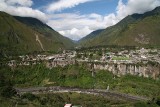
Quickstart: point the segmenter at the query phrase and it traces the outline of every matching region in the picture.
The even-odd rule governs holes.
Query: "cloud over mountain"
[[[29,17],[33,17],[38,19],[44,22],[48,21],[47,20],[47,18],[46,14],[37,9],[33,9],[31,6],[33,5],[33,1],[31,0],[0,0],[0,11],[3,11],[8,13],[12,15],[19,16]]]
[[[53,28],[57,30],[62,34],[75,40],[77,40],[81,38],[95,30],[105,28],[113,25],[117,23],[122,19],[128,15],[130,15],[134,13],[143,13],[147,11],[149,11],[160,5],[160,0],[128,0],[127,3],[125,3],[121,0],[119,0],[118,4],[116,8],[116,12],[115,13],[111,13],[107,15],[104,16],[99,14],[94,13],[85,15],[82,15],[78,13],[66,13],[54,14],[54,15],[53,19],[48,21],[48,25],[52,26]],[[62,9],[57,7],[58,5],[54,7],[53,10],[55,10]],[[62,1],[57,2],[58,4],[62,2],[64,0],[60,0]],[[55,3],[54,5],[56,5]],[[66,7],[67,9],[67,6]]]
[[[60,33],[75,40],[77,40],[90,33],[94,30],[101,29],[106,27],[106,24],[104,23],[104,19],[101,15],[97,14],[93,13],[95,14],[80,15],[79,13],[67,13],[63,14],[54,14],[51,21],[50,19],[47,24],[50,26],[51,26]]]
[[[160,0],[128,0],[126,4],[122,2],[124,1],[120,0],[119,1],[117,8],[117,12],[116,13],[118,18],[121,18],[119,19],[126,17],[124,16],[130,15],[134,13],[139,13],[141,14],[145,12],[153,10],[155,7],[160,6]]]
[[[98,29],[102,29],[113,25],[117,23],[122,19],[128,15],[130,15],[134,13],[143,13],[147,11],[149,11],[160,5],[160,0],[127,0],[127,2],[122,1],[124,0],[119,0],[114,12],[107,14],[104,15],[93,12],[94,13],[81,13],[76,11],[74,12],[68,12],[66,13],[62,10],[75,7],[80,4],[97,1],[98,2],[104,0],[49,0],[50,4],[46,4],[44,5],[45,9],[44,8],[40,10],[41,9],[32,8],[35,3],[35,1],[31,0],[0,0],[0,11],[4,11],[12,15],[22,16],[27,17],[33,17],[39,19],[44,22],[47,22],[47,24],[57,31],[63,35],[72,39],[77,40],[87,35],[91,32]],[[92,9],[96,8],[98,7],[92,7],[94,8]]]

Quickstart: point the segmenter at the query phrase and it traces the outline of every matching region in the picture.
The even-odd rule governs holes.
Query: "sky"
[[[33,17],[38,19],[45,23],[64,36],[65,36],[73,40],[78,40],[84,37],[90,33],[96,30],[100,29],[104,29],[110,26],[113,26],[125,17],[132,14],[137,13],[141,14],[145,12],[150,11],[157,7],[158,6],[160,6],[160,0],[0,0],[0,11],[3,11],[12,15],[18,16],[29,17]]]

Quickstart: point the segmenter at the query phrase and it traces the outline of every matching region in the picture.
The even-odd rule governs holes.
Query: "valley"
[[[44,15],[40,10],[36,10],[36,14],[29,15],[19,15],[4,11],[0,11],[0,107],[80,107],[160,107],[160,25],[160,7],[157,5],[153,10],[149,9],[143,12],[124,13],[120,18],[119,11],[106,17],[93,13],[89,15],[83,15],[78,11],[74,14],[67,13],[61,14],[53,13],[48,10]],[[28,10],[22,3],[14,4],[14,2],[8,1],[6,2],[12,5],[20,6]],[[123,6],[123,8],[131,2],[128,0],[128,4],[123,4],[121,0],[118,1],[118,6]],[[55,1],[55,3],[63,2],[63,0]],[[80,3],[69,6],[71,8]],[[38,17],[42,15],[47,16],[42,18]],[[78,26],[75,20],[80,21]],[[32,9],[28,12],[24,14],[29,14]],[[121,18],[124,14],[125,18]],[[58,11],[62,11],[60,8]],[[96,18],[96,24],[94,21]],[[79,40],[76,38],[82,38]],[[47,8],[43,6],[42,8]]]

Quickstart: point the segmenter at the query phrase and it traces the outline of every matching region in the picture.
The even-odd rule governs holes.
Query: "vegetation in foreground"
[[[35,95],[28,93],[27,93],[19,97],[13,97],[9,99],[8,98],[4,98],[0,100],[0,106],[3,107],[9,106],[13,106],[22,107],[20,106],[27,107],[59,107],[63,107],[66,103],[70,103],[74,105],[80,105],[84,107],[107,107],[120,105],[123,106],[133,106],[134,104],[133,102],[129,102],[121,100],[110,99],[99,96],[90,95],[74,93],[70,93],[52,94],[39,95]]]
[[[89,71],[85,65],[75,65],[67,66],[63,68],[59,67],[51,69],[46,68],[43,64],[39,65],[25,66],[21,66],[14,68],[10,68],[6,66],[5,67],[1,67],[0,70],[1,75],[3,75],[7,78],[10,78],[10,80],[14,86],[19,87],[49,86],[56,86],[77,87],[81,88],[100,89],[107,89],[108,85],[110,90],[124,93],[142,96],[145,96],[151,98],[160,96],[160,79],[154,80],[150,78],[146,78],[135,76],[128,75],[124,76],[118,77],[107,71],[96,71],[93,76],[92,71]]]
[[[81,105],[84,107],[103,107],[118,106],[123,107],[128,106],[142,107],[158,106],[160,102],[160,98],[158,97],[160,93],[160,84],[159,80],[156,80],[139,77],[127,75],[128,76],[117,77],[111,73],[106,71],[98,71],[92,77],[92,73],[83,65],[77,65],[67,66],[63,68],[59,67],[51,69],[46,68],[44,65],[34,65],[32,66],[23,66],[14,68],[10,68],[6,66],[0,67],[0,106],[3,107],[9,106],[9,107],[13,106],[22,107],[20,106],[27,107],[51,106],[62,107],[66,103],[71,103],[77,105]],[[54,86],[52,85],[59,86],[77,87],[84,88],[99,88],[106,89],[109,85],[111,90],[126,93],[146,96],[154,99],[146,103],[140,102],[129,102],[110,98],[106,98],[99,96],[81,94],[73,93],[68,93],[47,95],[35,95],[28,93],[21,96],[17,96],[13,86],[20,87],[46,86]]]
[[[160,103],[160,98],[158,99],[154,99],[150,101],[146,102],[131,102],[118,99],[108,98],[107,97],[91,95],[74,93],[65,93],[51,94],[47,94],[35,95],[30,93],[26,93],[20,96],[17,96],[15,95],[9,98],[4,97],[0,96],[0,107],[47,107],[62,107],[67,103],[69,103],[77,106],[80,107],[80,106],[85,107],[122,107],[159,107]]]

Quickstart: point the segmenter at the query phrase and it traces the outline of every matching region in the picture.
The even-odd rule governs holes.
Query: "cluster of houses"
[[[19,56],[19,59],[17,60],[12,60],[8,62],[9,67],[10,66],[21,65],[32,65],[39,64],[42,62],[46,62],[47,67],[53,68],[51,67],[61,66],[63,67],[70,64],[75,64],[75,60],[77,62],[96,62],[105,63],[103,62],[112,63],[132,63],[137,63],[141,62],[146,63],[149,61],[155,62],[160,64],[160,50],[156,49],[147,49],[141,48],[143,49],[131,50],[125,50],[125,49],[117,53],[111,52],[103,52],[103,53],[100,58],[94,59],[93,59],[89,57],[83,56],[84,54],[85,53],[81,52],[82,56],[79,58],[77,58],[77,52],[75,51],[62,51],[64,52],[60,54],[48,55],[27,55]]]
[[[83,62],[81,61],[86,62],[101,62],[116,63],[134,63],[145,62],[143,63],[147,62],[146,63],[149,61],[156,62],[160,64],[160,50],[156,49],[148,49],[140,48],[142,49],[132,50],[125,50],[125,49],[121,51],[115,53],[113,52],[103,52],[102,56],[98,59],[97,57],[97,59],[93,59],[88,57],[84,57],[84,53],[81,52],[80,55],[81,53],[82,57],[76,60]],[[92,55],[96,55],[96,53],[95,53]]]
[[[112,72],[116,74],[123,74],[125,75],[127,73],[133,74],[137,74],[141,76],[149,77],[149,75],[153,75],[151,76],[155,78],[159,75],[160,75],[160,50],[156,49],[148,49],[140,48],[142,49],[128,50],[124,50],[126,49],[116,52],[111,52],[113,51],[108,52],[101,50],[103,51],[100,57],[100,54],[99,57],[96,57],[97,59],[90,57],[90,55],[86,55],[86,53],[73,51],[63,51],[63,53],[50,55],[27,55],[19,56],[18,60],[12,60],[8,62],[8,65],[12,67],[17,66],[26,65],[24,66],[33,65],[44,63],[45,63],[46,67],[50,68],[59,67],[57,66],[63,67],[67,65],[72,65],[76,63],[87,63],[87,66],[88,64],[90,68],[98,70],[98,69],[111,71]],[[148,66],[148,62],[153,62],[149,65]],[[81,54],[81,57],[78,57],[78,54]],[[139,63],[143,64],[142,65],[140,68]],[[88,49],[88,53],[90,54],[90,52]],[[94,53],[93,56],[97,54],[95,53]],[[153,65],[156,64],[156,66]]]
[[[60,54],[46,55],[28,55],[18,56],[20,57],[16,60],[12,60],[7,63],[10,67],[18,66],[25,65],[23,66],[34,65],[43,63],[47,64],[45,65],[50,68],[59,66],[63,67],[70,64],[74,64],[75,63],[75,59],[76,53],[75,51],[70,51],[68,52],[64,52]]]
[[[97,57],[97,59],[92,58],[88,57],[83,57],[88,55],[81,53],[81,55],[85,55],[81,57],[83,58],[79,58],[78,57],[77,62],[85,63],[83,62],[87,63],[92,70],[93,71],[104,70],[112,72],[114,74],[119,76],[129,74],[138,76],[149,77],[156,79],[159,78],[160,74],[160,50],[154,49],[148,49],[140,48],[142,49],[130,50],[124,50],[126,49],[113,53],[115,52],[106,52],[108,53],[102,52],[102,53],[101,57]],[[98,54],[95,54],[96,52],[92,55],[95,56]]]

